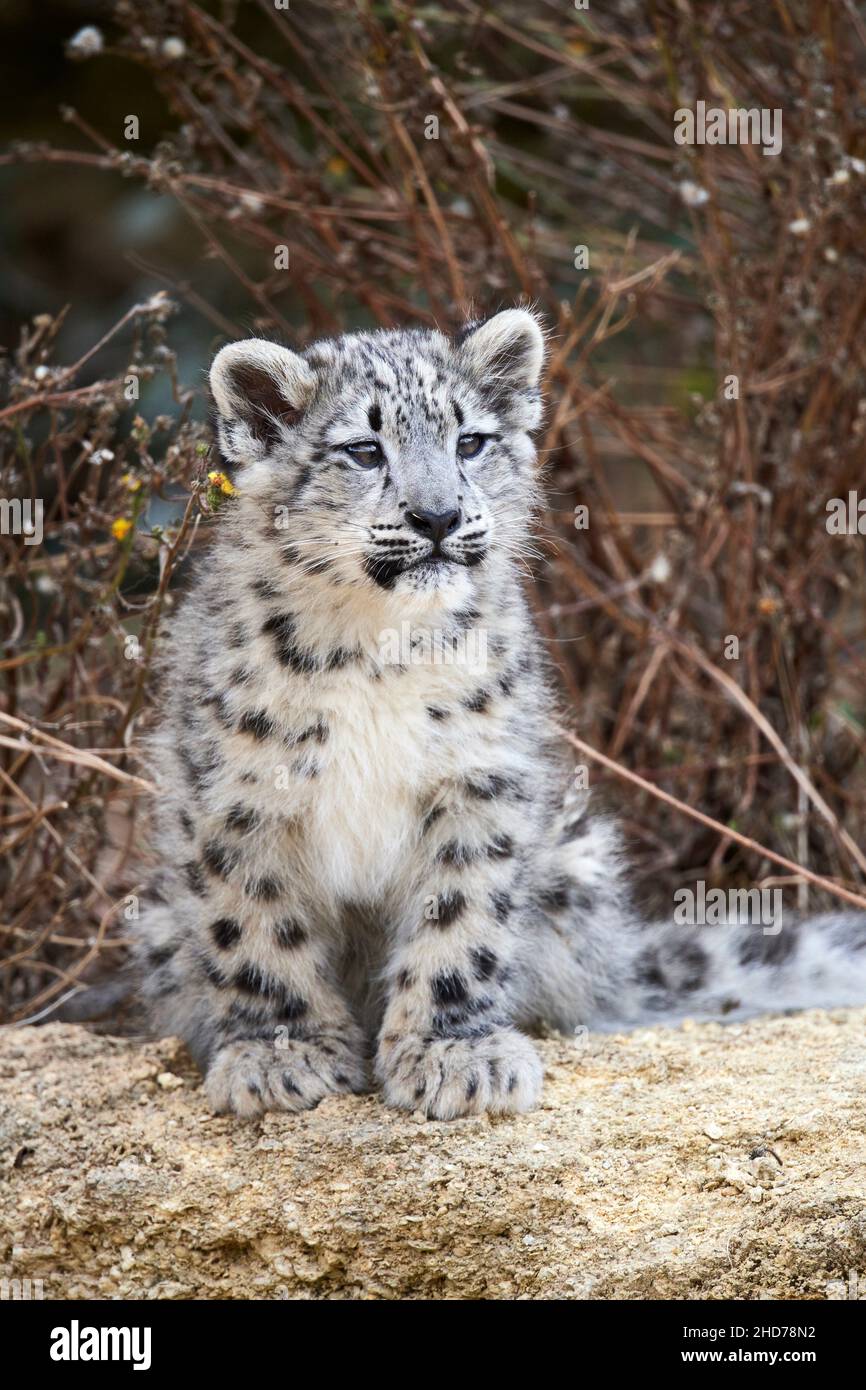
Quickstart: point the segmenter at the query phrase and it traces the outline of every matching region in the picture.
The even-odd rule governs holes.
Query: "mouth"
[[[437,550],[411,563],[404,572],[414,571],[427,568],[438,568],[453,564],[460,563],[438,550]]]
[[[418,575],[427,572],[431,574],[443,572],[450,567],[458,567],[462,562],[446,555],[438,548],[415,560],[408,563],[403,559],[396,559],[380,557],[370,557],[364,561],[364,567],[368,575],[382,588],[389,589],[393,587],[399,577],[403,575]]]

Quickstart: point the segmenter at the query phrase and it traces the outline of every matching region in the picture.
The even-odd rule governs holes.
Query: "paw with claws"
[[[535,1106],[540,1094],[544,1069],[532,1043],[520,1033],[508,1028],[495,1030],[484,1036],[428,1039],[412,1034],[381,1039],[377,1070],[386,1103],[400,1109],[423,1112],[428,1118],[444,1120],[487,1112],[495,1114],[527,1111]]]
[[[267,1111],[297,1112],[314,1108],[326,1095],[361,1091],[366,1088],[365,1069],[358,1049],[339,1039],[291,1039],[274,1043],[258,1040],[232,1042],[219,1050],[207,1072],[205,1087],[211,1105],[216,1113],[232,1113],[245,1118],[254,1118]]]

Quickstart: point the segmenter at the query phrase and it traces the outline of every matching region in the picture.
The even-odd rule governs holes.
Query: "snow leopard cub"
[[[185,1038],[203,1070],[212,1106],[244,1116],[309,1108],[331,1093],[364,1090],[377,1081],[387,1104],[437,1117],[525,1110],[538,1099],[543,1073],[526,1028],[654,1017],[685,994],[694,1013],[729,1007],[731,942],[723,931],[709,944],[635,927],[623,883],[615,832],[569,796],[570,773],[543,657],[519,578],[537,487],[531,431],[539,424],[544,337],[532,313],[514,308],[469,326],[453,341],[437,331],[378,331],[317,343],[301,355],[260,339],[228,345],[215,357],[210,376],[224,454],[236,467],[237,496],[227,504],[195,583],[174,621],[166,656],[167,710],[153,748],[159,785],[156,846],[160,863],[141,928],[140,957],[155,1025]],[[777,964],[758,936],[738,950],[737,971],[790,970],[796,941]],[[771,1002],[782,997],[775,977],[764,987]],[[831,950],[849,928],[833,923]]]

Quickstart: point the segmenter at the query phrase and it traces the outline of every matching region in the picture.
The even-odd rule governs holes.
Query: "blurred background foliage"
[[[233,336],[268,334],[297,346],[347,328],[415,322],[451,327],[521,299],[538,305],[551,329],[548,418],[540,440],[549,496],[530,582],[540,621],[562,676],[564,722],[611,761],[591,764],[590,782],[625,815],[642,902],[669,912],[672,888],[700,877],[718,885],[784,884],[800,908],[864,892],[862,745],[866,718],[862,537],[828,535],[825,503],[862,485],[866,420],[863,323],[866,316],[866,18],[853,1],[617,0],[580,9],[568,0],[425,4],[361,0],[209,0],[7,1],[0,13],[2,122],[2,497],[45,499],[45,544],[0,535],[0,952],[0,1006],[10,1018],[54,1016],[59,1003],[124,957],[123,930],[146,872],[147,767],[139,739],[152,722],[161,621],[220,504],[203,376],[214,349]],[[675,144],[674,111],[697,103],[782,112],[783,149]],[[659,799],[652,787],[713,819],[714,827]],[[625,787],[613,766],[639,773],[651,788]]]

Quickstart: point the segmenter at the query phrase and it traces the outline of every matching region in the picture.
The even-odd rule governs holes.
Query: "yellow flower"
[[[327,160],[325,167],[328,173],[334,176],[340,177],[347,173],[348,167],[347,161],[340,156],[335,155]]]
[[[220,490],[225,496],[233,496],[237,494],[237,490],[224,473],[217,471],[208,472],[208,480],[212,485]]]
[[[113,523],[111,528],[112,534],[118,541],[123,541],[132,528],[132,521],[125,518],[118,518]]]
[[[122,476],[121,481],[127,488],[131,492],[136,492],[140,490],[142,485],[141,480],[135,478],[132,474],[127,473]]]

